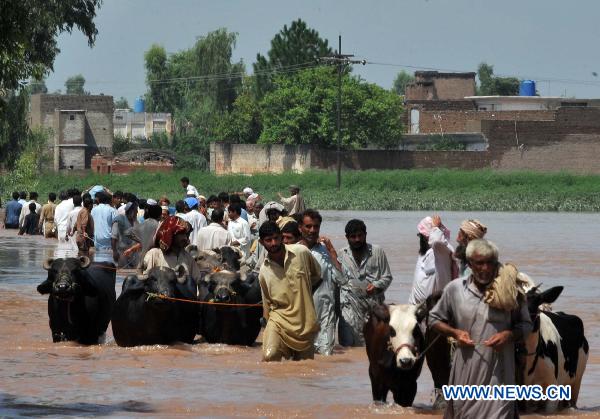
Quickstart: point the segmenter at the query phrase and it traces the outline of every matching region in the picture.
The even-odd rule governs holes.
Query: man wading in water
[[[284,358],[297,360],[314,358],[314,340],[319,329],[312,297],[312,289],[318,285],[321,275],[319,266],[307,248],[301,244],[283,245],[280,229],[275,222],[267,221],[259,228],[260,242],[268,253],[260,270],[259,277],[263,302],[263,316],[266,322],[263,338],[263,361],[278,361]]]
[[[518,272],[511,264],[503,265],[498,262],[498,248],[488,240],[478,239],[470,242],[466,250],[466,256],[473,273],[469,275],[452,281],[445,287],[441,298],[429,315],[429,325],[443,335],[455,338],[458,346],[454,354],[449,384],[454,385],[483,385],[498,386],[515,384],[515,355],[514,342],[525,339],[532,327],[524,295],[509,290],[517,288],[516,278]],[[444,418],[462,417],[467,418],[511,418],[518,417],[515,402],[510,400],[448,400]]]

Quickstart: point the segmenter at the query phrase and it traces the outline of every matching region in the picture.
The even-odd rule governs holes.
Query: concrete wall
[[[210,149],[210,170],[218,174],[233,173],[279,173],[287,171],[291,171],[302,172],[311,167],[311,148],[307,146],[265,145],[246,144],[212,143]]]
[[[69,115],[78,115],[83,112],[85,116],[84,123],[84,139],[85,149],[83,161],[76,162],[76,166],[90,167],[91,157],[98,153],[112,155],[113,135],[113,110],[114,106],[112,96],[94,95],[55,95],[37,94],[31,96],[30,127],[43,127],[52,129],[53,135],[48,141],[49,152],[54,155],[54,167],[62,169],[69,168],[70,164],[66,166],[61,163],[62,159],[61,152],[56,151],[56,145],[71,144],[79,134],[82,122],[77,119],[71,122]],[[71,155],[66,159],[74,163],[73,159],[81,157],[81,152],[66,152]],[[67,119],[61,121],[63,113]]]
[[[479,120],[480,131],[487,143],[486,151],[421,151],[399,150],[357,150],[343,152],[343,168],[355,170],[380,169],[445,168],[477,169],[486,167],[504,170],[569,171],[583,173],[600,173],[600,108],[559,108],[554,115],[554,120]],[[301,172],[308,169],[325,169],[332,170],[336,168],[336,153],[332,150],[325,150],[305,146],[299,147],[276,145],[271,146],[239,144],[212,144],[210,168],[215,174],[296,171]]]

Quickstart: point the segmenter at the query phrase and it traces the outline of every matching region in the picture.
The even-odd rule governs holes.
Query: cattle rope
[[[207,305],[225,306],[234,307],[244,307],[248,308],[257,307],[262,307],[262,304],[255,304],[233,303],[222,303],[211,301],[201,301],[185,299],[170,297],[160,294],[148,292],[146,292],[149,298],[157,298],[170,301],[174,301],[190,303],[194,304]]]

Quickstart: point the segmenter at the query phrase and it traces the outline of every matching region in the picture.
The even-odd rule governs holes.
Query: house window
[[[71,114],[69,116],[69,120],[71,120],[71,121],[75,120],[75,115]]]

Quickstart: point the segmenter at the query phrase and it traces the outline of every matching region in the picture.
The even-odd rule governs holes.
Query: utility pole
[[[328,63],[337,64],[338,76],[338,90],[336,112],[337,110],[337,189],[341,189],[341,110],[342,88],[342,74],[345,67],[351,64],[360,64],[365,65],[367,60],[350,60],[355,55],[351,54],[341,54],[341,35],[339,35],[338,42],[338,52],[329,56],[320,58],[320,60]]]

